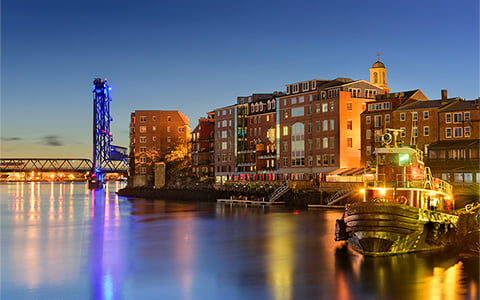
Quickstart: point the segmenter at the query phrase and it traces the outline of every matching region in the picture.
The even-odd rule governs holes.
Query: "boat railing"
[[[447,182],[443,180],[436,178],[431,177],[427,180],[417,176],[419,175],[405,174],[396,174],[395,178],[380,173],[381,174],[377,174],[377,180],[372,180],[371,178],[364,180],[366,187],[373,187],[396,188],[428,188],[432,189],[448,194],[452,194],[452,186]]]

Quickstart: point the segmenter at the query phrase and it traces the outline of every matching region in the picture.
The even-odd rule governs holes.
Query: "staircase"
[[[351,185],[349,186],[344,188],[329,196],[325,199],[325,201],[327,204],[328,205],[332,205],[341,200],[347,197],[356,191],[356,187],[355,185]]]
[[[283,195],[290,190],[290,187],[286,184],[279,186],[269,197],[269,202],[274,202],[280,198]]]

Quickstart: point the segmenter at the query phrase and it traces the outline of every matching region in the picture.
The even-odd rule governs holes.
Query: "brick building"
[[[215,143],[214,166],[215,175],[217,182],[225,182],[235,171],[236,143],[236,105],[232,105],[214,110],[215,115],[214,138]]]
[[[374,100],[376,95],[383,93],[385,89],[365,80],[354,80],[347,78],[339,78],[332,80],[311,80],[286,85],[286,95],[279,98],[280,156],[280,171],[283,179],[293,179],[298,180],[313,179],[320,180],[332,171],[340,169],[352,169],[360,167],[360,113],[364,110],[367,103]]]
[[[452,183],[457,187],[463,184],[469,184],[476,183],[477,193],[480,182],[480,147],[479,143],[480,135],[480,120],[479,99],[466,101],[458,97],[438,110],[438,141],[429,145],[427,163],[430,167],[434,175]]]
[[[131,114],[130,129],[130,165],[131,167],[130,174],[134,176],[134,185],[147,185],[152,184],[154,163],[160,161],[170,152],[180,147],[187,149],[187,143],[190,139],[190,134],[189,119],[185,115],[178,111],[146,110],[137,110]]]
[[[214,156],[215,148],[214,144],[215,122],[215,113],[212,112],[207,113],[207,118],[200,118],[197,125],[192,132],[191,147],[190,146],[191,162],[191,168],[192,176],[199,177],[214,177]]]

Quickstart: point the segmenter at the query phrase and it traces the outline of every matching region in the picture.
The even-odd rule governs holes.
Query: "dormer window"
[[[303,84],[302,91],[308,91],[309,89],[309,82],[304,82]]]
[[[310,87],[312,90],[316,89],[316,81],[311,81],[310,86]]]

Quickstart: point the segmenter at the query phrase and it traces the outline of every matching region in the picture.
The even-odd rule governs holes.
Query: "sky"
[[[339,77],[369,80],[369,69],[381,52],[380,60],[386,65],[388,84],[392,92],[420,89],[431,100],[440,98],[441,89],[447,89],[449,97],[460,97],[470,100],[479,98],[479,5],[478,0],[326,1],[244,0],[240,1],[184,0],[1,0],[1,158],[92,158],[93,104],[92,83],[95,78],[106,78],[110,86],[113,144],[128,148],[130,114],[136,110],[179,110],[189,118],[192,129],[197,125],[198,120],[211,110],[236,103],[236,97],[285,90],[286,84],[312,79],[333,79]]]

